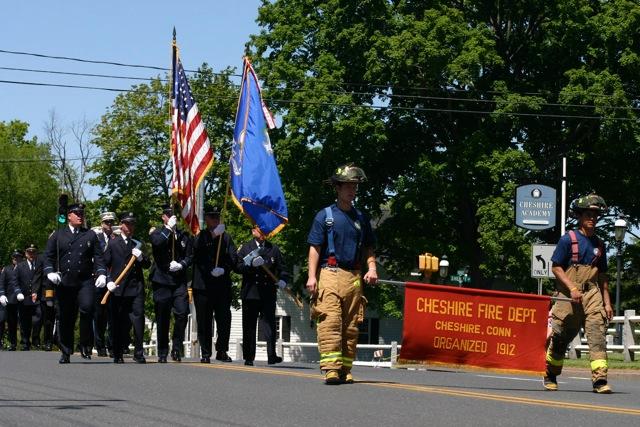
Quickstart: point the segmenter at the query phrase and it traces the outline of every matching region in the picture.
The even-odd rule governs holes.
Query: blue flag
[[[273,119],[263,102],[257,77],[249,61],[245,58],[243,75],[234,131],[234,137],[230,162],[231,192],[234,203],[260,230],[265,236],[270,237],[278,233],[288,223],[288,210],[268,133],[267,124],[270,129],[274,127]]]

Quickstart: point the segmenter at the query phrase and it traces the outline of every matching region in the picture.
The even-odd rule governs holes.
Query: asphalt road
[[[203,365],[187,359],[181,363],[156,364],[152,357],[147,365],[138,365],[127,359],[125,365],[114,365],[110,359],[94,357],[91,361],[84,361],[74,354],[69,365],[57,365],[58,354],[42,352],[0,352],[0,426],[36,426],[70,425],[95,426],[117,425],[228,426],[325,426],[340,425],[377,426],[381,425],[458,426],[544,426],[548,425],[617,427],[640,425],[640,380],[637,375],[615,374],[610,381],[616,393],[610,395],[592,394],[587,372],[569,372],[560,377],[559,392],[543,392],[539,378],[434,369],[422,370],[354,368],[356,383],[352,385],[326,386],[316,365],[286,364],[271,366],[256,361],[256,367],[246,367],[240,363]]]

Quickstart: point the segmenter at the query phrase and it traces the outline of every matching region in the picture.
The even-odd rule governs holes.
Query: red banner
[[[545,372],[545,345],[550,298],[546,296],[415,283],[406,283],[402,345],[398,364],[437,364],[487,369],[498,371],[514,371],[541,374]]]

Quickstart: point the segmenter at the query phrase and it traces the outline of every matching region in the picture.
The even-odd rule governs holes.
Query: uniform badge
[[[354,224],[356,229],[359,231],[361,230],[361,226],[359,221],[355,221]]]
[[[596,257],[600,255],[600,253],[599,248],[595,247],[597,248],[594,248],[593,252]]]
[[[186,247],[186,243],[183,239],[181,242],[181,246],[184,248]]]
[[[91,245],[91,241],[88,241],[87,244],[88,247],[92,246]]]

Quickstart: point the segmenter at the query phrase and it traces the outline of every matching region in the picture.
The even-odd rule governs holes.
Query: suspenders
[[[568,231],[571,241],[571,253],[572,251],[571,262],[573,264],[578,264],[579,258],[579,248],[576,233],[574,230]],[[591,263],[592,266],[595,266],[604,252],[604,246],[601,240],[597,238],[598,252],[594,257]]]
[[[328,250],[327,267],[337,267],[338,265],[337,259],[335,251],[334,232],[333,228],[334,220],[332,213],[332,206],[324,207],[325,213],[325,224],[327,228],[327,248]],[[357,251],[356,252],[357,258],[359,255],[360,249],[362,245],[364,237],[364,230],[362,229],[364,222],[364,217],[360,210],[354,208],[357,215],[357,221],[360,225],[359,230],[357,224],[356,227],[360,233]]]

